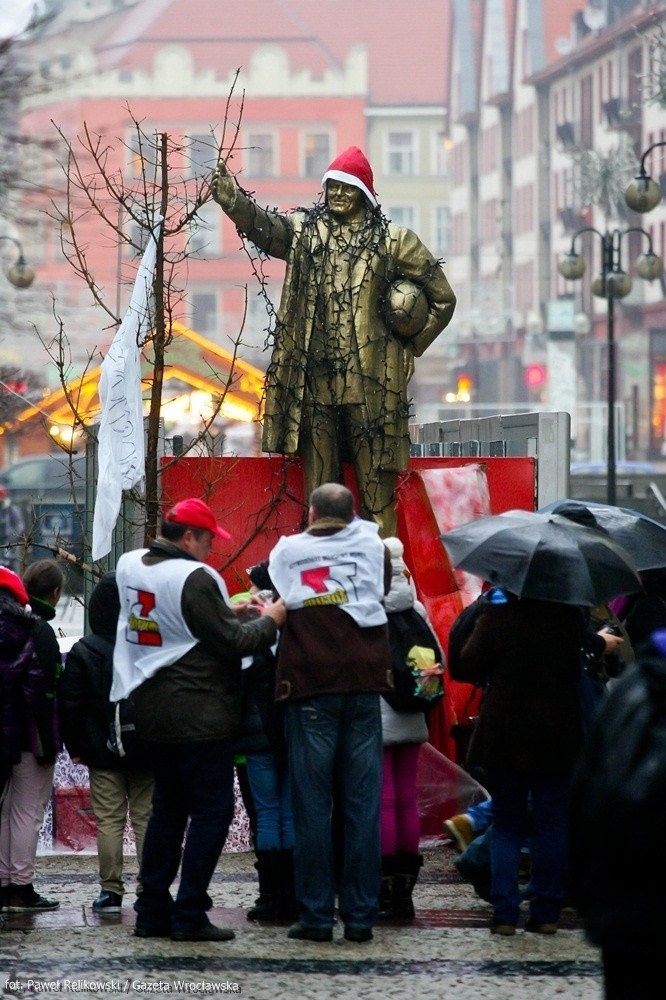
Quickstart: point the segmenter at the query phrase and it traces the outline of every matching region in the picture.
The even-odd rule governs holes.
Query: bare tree
[[[210,171],[220,155],[229,155],[235,144],[239,126],[234,124],[229,143],[224,128],[220,138],[211,130],[209,142],[175,138],[165,133],[147,135],[141,123],[132,117],[133,133],[129,143],[97,134],[85,123],[80,135],[73,140],[57,129],[67,159],[62,164],[66,193],[63,205],[53,202],[49,213],[59,226],[63,253],[106,319],[109,339],[121,321],[118,296],[114,303],[96,276],[91,259],[101,243],[122,251],[117,258],[124,261],[122,280],[133,284],[136,264],[159,217],[164,219],[159,240],[151,310],[151,332],[142,350],[150,362],[151,370],[146,459],[145,537],[146,543],[156,534],[159,512],[159,487],[158,438],[165,370],[172,341],[172,323],[180,318],[184,307],[188,260],[192,256],[191,241],[199,223],[199,211],[210,199]],[[212,369],[210,373],[219,385],[210,416],[202,420],[200,432],[188,447],[195,452],[210,451],[213,427],[226,395],[240,377],[235,365],[243,328],[231,343],[233,362],[228,376]],[[68,383],[67,330],[60,319],[58,336],[47,348],[59,369],[63,386]],[[70,399],[73,422],[86,432],[75,397]],[[130,159],[134,164],[133,176],[128,177],[124,164]],[[91,240],[90,217],[94,218],[95,246]]]

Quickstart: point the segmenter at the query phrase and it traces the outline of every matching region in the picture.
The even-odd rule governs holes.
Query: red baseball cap
[[[227,540],[231,539],[231,535],[217,524],[212,509],[202,500],[193,497],[179,501],[169,510],[165,517],[166,522],[179,524],[189,527],[206,529],[218,537]]]
[[[7,567],[0,566],[0,589],[4,589],[10,592],[11,594],[20,604],[25,605],[29,603],[29,597],[24,585],[19,575]]]

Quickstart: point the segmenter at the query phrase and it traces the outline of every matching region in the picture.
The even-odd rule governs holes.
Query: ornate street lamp
[[[637,272],[642,279],[651,281],[660,276],[663,270],[663,262],[653,251],[651,236],[640,227],[631,227],[624,231],[616,230],[602,232],[593,227],[583,227],[573,234],[570,252],[559,261],[558,270],[563,277],[569,280],[579,280],[585,272],[585,260],[575,249],[576,240],[584,233],[593,233],[601,240],[602,264],[600,274],[592,281],[591,288],[594,295],[607,300],[607,407],[608,411],[607,432],[607,502],[611,505],[616,505],[616,450],[615,427],[615,328],[614,305],[616,299],[624,298],[632,289],[632,278],[622,269],[621,248],[623,239],[633,232],[640,232],[648,241],[648,250],[639,259],[636,266]]]
[[[35,273],[32,267],[26,263],[20,241],[14,237],[5,235],[0,235],[0,241],[9,241],[15,244],[19,252],[19,255],[14,264],[9,267],[6,274],[7,278],[12,285],[17,288],[28,288],[34,281]]]
[[[656,207],[662,199],[661,186],[648,175],[645,166],[645,161],[652,150],[658,147],[666,146],[666,141],[658,141],[649,146],[641,156],[639,172],[626,188],[625,195],[625,201],[629,208],[639,213],[647,213]]]

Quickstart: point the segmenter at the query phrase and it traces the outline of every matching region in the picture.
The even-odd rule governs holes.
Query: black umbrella
[[[540,513],[556,513],[587,525],[586,512],[591,515],[599,527],[603,529],[630,554],[639,571],[666,567],[666,526],[638,511],[628,508],[585,501],[563,499],[554,502],[540,509]]]
[[[451,557],[454,566],[478,576],[492,584],[502,586],[517,596],[589,607],[605,602],[618,595],[642,590],[642,585],[630,556],[614,541],[596,530],[582,526],[556,514],[514,510],[495,516],[482,517],[443,534],[441,538]]]

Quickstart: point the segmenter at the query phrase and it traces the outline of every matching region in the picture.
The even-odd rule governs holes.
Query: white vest
[[[358,518],[333,535],[320,536],[307,533],[282,537],[270,554],[268,570],[276,590],[284,599],[288,610],[320,606],[337,606],[346,612],[362,627],[371,627],[386,623],[387,619],[383,604],[384,586],[385,547],[378,534],[378,524]]]
[[[223,600],[228,603],[228,591],[222,578],[214,569],[203,563],[187,559],[166,559],[148,566],[141,561],[147,549],[126,552],[118,561],[116,575],[121,607],[118,623],[113,663],[113,680],[109,700],[114,701],[124,698],[161,668],[176,662],[199,642],[191,632],[182,617],[181,603],[183,587],[190,574],[198,569],[205,569],[217,583]]]

